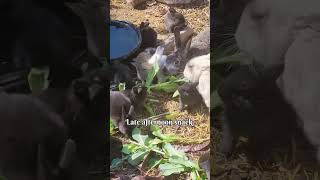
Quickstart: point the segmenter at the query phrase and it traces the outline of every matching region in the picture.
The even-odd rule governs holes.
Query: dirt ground
[[[208,110],[204,105],[190,111],[179,112],[179,105],[178,98],[173,98],[171,93],[164,93],[154,92],[148,96],[154,100],[149,105],[157,115],[168,112],[177,113],[176,119],[190,119],[194,121],[195,127],[162,126],[163,133],[171,133],[179,135],[182,139],[177,142],[173,143],[177,149],[182,149],[191,146],[202,145],[206,146],[199,151],[188,153],[188,155],[192,160],[197,160],[201,154],[209,151],[210,131],[210,120]],[[161,40],[166,39],[169,35],[165,30],[163,17],[166,12],[166,6],[151,0],[149,1],[139,9],[134,9],[126,4],[124,0],[111,0],[111,8],[110,12],[111,16],[111,20],[123,20],[128,21],[138,26],[143,21],[148,19],[151,27],[155,29],[158,34],[158,39]],[[209,6],[196,6],[194,7],[177,7],[176,10],[184,15],[188,22],[188,25],[198,33],[202,31],[204,28],[209,26]],[[129,167],[122,173],[131,172],[130,178],[135,174],[140,174],[136,167]],[[114,136],[125,143],[127,139],[118,133]],[[139,116],[142,118],[146,118],[151,115],[145,112]],[[177,178],[181,180],[185,178]],[[118,171],[113,173],[119,173]]]
[[[166,31],[164,27],[164,16],[166,12],[166,5],[158,3],[154,0],[148,1],[143,5],[142,5],[141,9],[134,9],[126,4],[123,0],[111,0],[110,12],[110,16],[112,20],[123,20],[128,21],[138,26],[142,21],[149,20],[150,24],[150,27],[154,28],[158,34],[158,39],[164,40],[169,34]],[[190,26],[197,33],[201,32],[204,28],[209,26],[209,19],[210,15],[208,6],[197,6],[193,7],[177,7],[177,11],[183,14],[188,22],[188,26]]]

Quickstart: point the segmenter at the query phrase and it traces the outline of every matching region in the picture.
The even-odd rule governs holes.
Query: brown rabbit
[[[165,26],[166,30],[170,33],[173,33],[175,27],[179,28],[179,30],[181,30],[186,27],[186,21],[183,15],[175,10],[173,7],[169,7],[167,13],[166,13],[164,18]]]

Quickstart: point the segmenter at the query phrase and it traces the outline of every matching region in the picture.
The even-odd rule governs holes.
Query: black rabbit
[[[228,76],[220,86],[218,90],[219,95],[223,101],[225,106],[225,118],[223,121],[223,136],[220,148],[223,153],[228,154],[231,152],[234,144],[233,141],[240,136],[248,136],[249,151],[253,158],[259,157],[261,151],[262,152],[271,146],[285,141],[288,145],[293,135],[297,126],[296,121],[296,114],[293,108],[286,101],[276,83],[276,80],[283,71],[284,65],[280,64],[281,65],[273,65],[260,71],[249,65],[242,66],[237,70]]]
[[[142,39],[141,45],[140,48],[143,49],[150,47],[156,47],[157,43],[157,33],[154,29],[149,26],[149,22],[148,20],[145,22],[141,22],[140,26],[139,27],[141,33]]]

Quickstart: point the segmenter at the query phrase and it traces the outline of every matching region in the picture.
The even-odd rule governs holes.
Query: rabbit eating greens
[[[127,89],[123,91],[110,91],[110,115],[114,124],[119,128],[119,131],[123,134],[128,135],[132,132],[131,131],[133,128],[126,124],[126,119],[129,119],[133,118],[135,112],[136,112],[142,108],[144,104],[145,100],[147,96],[147,92],[146,87],[145,88],[142,84],[138,84],[131,89]]]
[[[240,136],[248,136],[248,141],[249,153],[254,157],[267,148],[280,142],[290,142],[296,126],[296,116],[295,112],[285,99],[282,94],[276,83],[276,79],[279,77],[283,70],[284,64],[273,65],[258,72],[248,65],[242,66],[225,79],[218,89],[218,93],[225,105],[225,118],[223,124],[223,134],[222,141],[220,145],[220,151],[225,154],[229,154],[232,150],[233,146],[233,141]]]

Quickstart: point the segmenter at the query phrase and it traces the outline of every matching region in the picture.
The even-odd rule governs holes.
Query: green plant
[[[130,144],[123,145],[122,152],[126,155],[122,158],[118,158],[113,160],[111,165],[111,169],[119,168],[123,162],[127,161],[130,164],[137,167],[140,163],[148,172],[151,170],[158,167],[162,176],[169,176],[176,173],[184,173],[188,172],[192,178],[194,180],[206,179],[205,174],[199,167],[198,163],[192,161],[187,157],[185,153],[176,150],[170,143],[175,141],[180,138],[173,134],[163,134],[159,126],[150,125],[151,132],[155,137],[153,138],[147,135],[142,134],[140,129],[136,128],[133,130],[132,135],[133,141],[130,141]]]
[[[156,84],[152,84],[153,81],[156,76],[159,72],[160,69],[158,63],[155,63],[152,68],[153,69],[149,70],[147,76],[145,84],[149,93],[151,92],[151,90],[159,91],[163,91],[169,93],[171,93],[176,92],[176,91],[180,84],[186,81],[185,79],[180,77],[172,76],[167,77],[165,82],[158,83]]]

